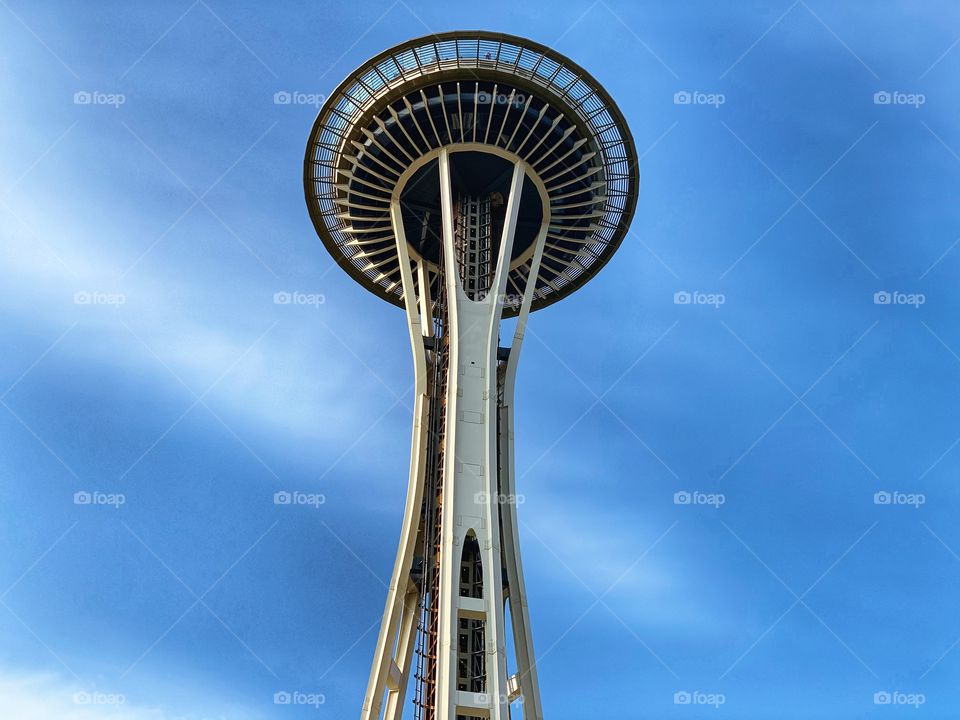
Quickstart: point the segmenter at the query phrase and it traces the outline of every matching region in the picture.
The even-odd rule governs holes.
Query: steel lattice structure
[[[368,290],[406,310],[416,378],[411,465],[401,537],[361,717],[365,720],[400,720],[408,685],[413,684],[415,716],[420,720],[508,720],[513,703],[522,702],[524,719],[543,719],[518,540],[513,438],[514,384],[528,313],[569,295],[597,273],[620,245],[635,209],[639,180],[635,147],[624,118],[600,84],[583,69],[551,49],[517,37],[467,30],[408,41],[371,59],[340,84],[321,109],[308,142],[304,166],[305,199],[318,234],[337,263]],[[505,615],[509,607],[518,672],[508,676]],[[508,316],[518,316],[511,342],[502,347],[499,324]]]

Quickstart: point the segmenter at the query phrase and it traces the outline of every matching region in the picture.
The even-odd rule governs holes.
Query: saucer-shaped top
[[[492,192],[503,186],[503,161],[524,161],[527,175],[508,279],[504,315],[516,314],[531,269],[534,237],[545,228],[546,238],[532,304],[534,311],[567,296],[596,274],[616,250],[625,235],[635,209],[639,180],[636,150],[624,118],[608,94],[590,74],[554,50],[521,38],[485,31],[461,31],[407,41],[371,59],[342,82],[322,106],[311,132],[304,163],[305,196],[315,229],[336,262],[367,289],[398,306],[403,304],[399,259],[390,214],[390,199],[397,187],[410,258],[424,262],[430,283],[438,283],[439,189],[433,167],[441,147],[451,152],[455,183]]]

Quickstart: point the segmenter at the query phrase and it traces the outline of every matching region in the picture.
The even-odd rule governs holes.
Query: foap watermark
[[[926,703],[926,696],[922,693],[907,693],[897,690],[891,691],[879,691],[873,694],[873,701],[874,705],[911,706],[917,709]]]
[[[875,505],[896,506],[906,506],[918,509],[926,503],[926,496],[922,493],[906,493],[899,491],[878,491],[873,496],[873,502]]]
[[[126,503],[126,496],[122,493],[108,493],[100,491],[90,491],[82,490],[74,493],[73,498],[74,505],[97,506],[105,506],[118,508]]]
[[[306,706],[311,706],[317,709],[325,703],[325,695],[320,693],[310,693],[297,690],[295,691],[278,691],[273,694],[273,701],[275,705]]]
[[[476,94],[476,101],[478,105],[495,104],[501,105],[512,104],[514,108],[523,106],[526,102],[527,96],[521,93],[515,93],[507,94],[500,92],[495,94],[481,90]]]
[[[277,305],[310,306],[317,308],[321,305],[325,304],[325,295],[320,293],[308,293],[297,291],[279,291],[273,294],[273,302]]]
[[[693,491],[679,491],[673,494],[673,503],[676,505],[684,505],[707,506],[718,508],[726,503],[725,495],[721,493],[706,493],[695,490]]]
[[[702,305],[711,306],[717,309],[726,302],[726,298],[724,294],[720,293],[705,293],[697,290],[693,291],[689,291],[681,290],[674,293],[672,302],[676,305]]]
[[[272,502],[276,505],[283,505],[306,506],[317,508],[326,502],[325,495],[318,493],[306,493],[298,491],[279,491],[274,493]]]
[[[127,298],[123,293],[110,293],[98,291],[77,291],[72,298],[75,305],[92,305],[117,307],[126,304]]]
[[[726,703],[726,696],[722,693],[708,693],[697,690],[693,691],[678,691],[673,694],[673,703],[676,705],[701,706],[708,706],[718,708]]]
[[[523,294],[507,293],[501,293],[496,295],[496,303],[512,307],[521,305],[523,299]],[[491,296],[489,294],[481,292],[479,294],[480,300],[484,300]]]
[[[875,305],[886,305],[911,306],[917,309],[926,303],[926,296],[922,293],[908,293],[897,291],[884,291],[876,291],[873,296],[873,301]]]
[[[73,703],[77,705],[111,706],[118,707],[125,704],[127,698],[122,694],[97,692],[80,691],[73,694]]]
[[[523,700],[522,695],[511,701],[510,696],[506,694],[499,695],[499,697],[492,694],[484,693],[479,693],[475,696],[479,704],[486,706],[489,706],[494,704],[507,705],[523,705]]]
[[[682,90],[674,93],[672,102],[676,105],[700,105],[713,107],[717,109],[726,102],[725,94],[719,93],[710,93],[697,90],[692,91]]]
[[[916,109],[925,104],[926,100],[924,93],[908,93],[896,90],[892,91],[881,90],[874,93],[872,102],[876,105],[887,105],[910,106]]]
[[[282,90],[274,93],[273,100],[273,105],[284,105],[307,106],[318,108],[326,101],[326,95],[319,93],[309,93],[295,90],[291,91]]]
[[[126,96],[122,93],[110,93],[99,91],[87,91],[78,91],[73,94],[73,102],[75,105],[100,106],[109,106],[117,109],[126,102]]]
[[[525,495],[521,494],[505,494],[501,493],[493,494],[485,492],[479,492],[474,494],[474,500],[477,505],[497,504],[502,505],[521,505],[525,503]]]

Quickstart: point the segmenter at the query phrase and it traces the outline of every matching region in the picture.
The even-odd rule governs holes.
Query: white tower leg
[[[392,203],[391,212],[400,256],[405,305],[413,353],[415,376],[415,393],[409,481],[400,540],[361,716],[361,720],[381,720],[384,700],[384,692],[388,691],[386,720],[400,720],[403,711],[402,702],[408,682],[417,623],[418,590],[411,577],[415,546],[419,529],[424,487],[430,414],[426,360],[423,338],[432,333],[432,328],[425,329],[421,321],[422,315],[417,305],[411,268],[398,203]]]
[[[437,718],[455,718],[456,714],[500,720],[507,718],[506,657],[502,589],[497,442],[497,352],[504,291],[519,207],[524,171],[521,164],[515,164],[494,280],[484,300],[470,300],[461,286],[454,248],[454,221],[449,153],[442,150],[439,157],[441,190],[442,226],[450,344],[450,375],[447,388],[447,446],[454,451],[446,453],[442,527],[440,603],[440,651],[446,662],[440,662],[437,690]],[[482,694],[457,690],[459,620],[481,620],[484,624],[486,683]],[[475,536],[481,550],[484,581],[481,602],[460,596],[459,572],[464,543],[469,534]]]
[[[533,283],[528,282],[525,291],[503,379],[503,396],[500,411],[501,491],[508,501],[501,504],[501,516],[503,539],[503,563],[508,579],[508,598],[510,605],[517,673],[508,680],[510,698],[519,697],[523,700],[523,720],[543,720],[543,716],[525,585],[520,552],[517,514],[514,443],[514,394],[518,360],[533,294]],[[537,237],[531,268],[530,278],[537,278],[546,234],[545,228]]]

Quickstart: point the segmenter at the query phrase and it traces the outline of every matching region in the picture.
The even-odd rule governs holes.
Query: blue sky
[[[642,186],[632,230],[614,260],[576,296],[533,315],[520,366],[517,447],[523,549],[545,712],[549,719],[691,717],[769,718],[956,717],[960,627],[959,449],[960,331],[958,324],[960,134],[956,78],[960,68],[960,10],[950,2],[767,2],[337,3],[32,3],[0,1],[0,253],[0,426],[4,450],[0,459],[0,716],[33,720],[249,720],[358,715],[400,524],[408,461],[412,374],[402,313],[362,290],[334,266],[311,228],[302,195],[301,156],[316,109],[309,96],[326,94],[362,60],[411,37],[466,27],[500,30],[548,44],[590,70],[619,102],[641,153]],[[323,505],[276,506],[275,491],[323,494]],[[275,692],[323,695],[320,707],[275,705]],[[675,704],[675,693],[723,696],[720,706]],[[322,295],[314,304],[275,305],[275,292]],[[876,692],[919,703],[919,707],[875,704]],[[302,104],[275,105],[276,92],[303,93]],[[93,504],[75,504],[77,492],[98,493]]]

